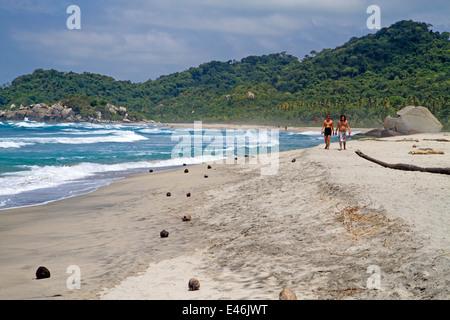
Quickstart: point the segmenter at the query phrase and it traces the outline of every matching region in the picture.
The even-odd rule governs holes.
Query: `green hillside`
[[[427,107],[439,119],[446,129],[450,128],[449,100],[450,84],[450,45],[448,32],[441,33],[432,31],[429,24],[410,21],[400,21],[389,27],[360,38],[353,38],[343,45],[334,49],[325,49],[320,52],[312,52],[301,60],[284,52],[261,56],[250,56],[238,61],[234,60],[225,62],[213,61],[179,72],[142,83],[132,83],[128,81],[117,81],[110,77],[88,73],[79,74],[37,69],[32,74],[18,77],[0,90],[0,109],[9,108],[12,103],[17,106],[38,103],[53,103],[71,96],[69,100],[90,101],[92,108],[106,101],[118,106],[125,106],[138,119],[144,116],[148,119],[167,122],[183,122],[197,120],[208,122],[234,122],[289,125],[311,125],[315,118],[323,118],[328,111],[337,116],[344,112],[355,126],[380,126],[385,117],[407,105],[421,105]],[[253,99],[247,98],[247,91],[255,94]]]

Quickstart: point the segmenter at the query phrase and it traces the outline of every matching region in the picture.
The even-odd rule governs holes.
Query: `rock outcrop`
[[[58,104],[48,105],[43,103],[41,104],[35,104],[27,107],[21,106],[17,109],[13,110],[13,106],[7,110],[0,111],[0,121],[21,121],[27,119],[31,121],[55,123],[62,122],[91,122],[96,123],[113,122],[108,120],[104,119],[104,115],[99,111],[92,115],[82,115],[75,112],[72,108]],[[128,118],[127,108],[123,107],[117,107],[108,103],[105,107],[107,111],[113,114],[119,115],[121,119],[117,120],[123,122],[131,122]]]
[[[423,133],[437,133],[441,131],[443,126],[433,115],[427,108],[419,106],[407,106],[397,112],[398,118],[387,116],[383,124],[384,128],[374,129],[364,134],[368,136],[385,137]]]
[[[427,108],[419,106],[407,106],[397,112],[398,118],[388,116],[384,122],[384,128],[387,130],[392,130],[405,135],[417,133],[439,133],[442,129],[442,125],[433,115]]]
[[[381,128],[377,128],[369,131],[364,134],[364,135],[368,136],[372,136],[380,138],[381,137],[387,137],[403,135],[393,130],[389,130]]]

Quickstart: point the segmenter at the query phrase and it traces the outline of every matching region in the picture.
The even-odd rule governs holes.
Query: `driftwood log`
[[[450,167],[444,168],[426,168],[420,167],[413,165],[398,163],[400,164],[389,164],[385,162],[378,160],[366,155],[359,150],[356,150],[355,153],[359,156],[365,159],[370,161],[387,168],[402,170],[407,171],[416,171],[432,173],[437,173],[450,175]]]
[[[410,151],[409,154],[413,154],[413,155],[417,154],[419,155],[436,154],[444,154],[444,152],[439,150],[438,151],[434,150],[419,150],[417,151]]]
[[[422,140],[431,141],[446,142],[450,142],[450,140],[446,139],[424,139]]]

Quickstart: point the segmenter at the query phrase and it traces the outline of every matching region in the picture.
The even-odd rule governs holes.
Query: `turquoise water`
[[[142,124],[107,124],[69,123],[53,124],[28,121],[14,122],[0,122],[0,210],[16,207],[35,205],[94,191],[100,186],[108,184],[115,179],[122,178],[132,173],[148,172],[150,167],[156,170],[220,159],[237,154],[241,155],[240,150],[248,153],[251,149],[273,151],[281,151],[311,147],[323,143],[323,137],[317,132],[295,133],[271,131],[266,135],[254,130],[242,131],[211,131],[205,130],[195,131],[203,150],[214,141],[223,143],[214,143],[215,149],[202,157],[194,150],[199,144],[194,141],[194,131],[186,129],[174,129],[162,126]],[[233,145],[224,143],[226,135],[235,134],[243,139],[236,138]],[[183,154],[179,153],[176,158],[173,152],[183,142],[184,148],[188,142]],[[255,137],[259,137],[256,146],[250,142]],[[205,138],[217,135],[220,139]]]

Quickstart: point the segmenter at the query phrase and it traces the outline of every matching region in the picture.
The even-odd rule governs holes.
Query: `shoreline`
[[[189,174],[183,174],[184,167],[134,175],[118,180],[91,193],[30,208],[8,209],[0,212],[1,267],[2,271],[0,296],[4,299],[277,299],[282,287],[288,286],[302,299],[444,299],[449,297],[445,282],[448,272],[446,252],[450,251],[448,235],[449,219],[446,215],[447,202],[444,194],[450,187],[447,176],[427,173],[405,172],[383,168],[354,155],[355,148],[391,163],[411,161],[418,165],[437,166],[448,163],[449,147],[444,143],[422,140],[426,137],[450,137],[448,133],[389,138],[384,138],[382,142],[371,140],[348,142],[349,151],[337,151],[339,143],[332,143],[332,150],[323,150],[321,145],[312,148],[279,152],[280,170],[275,176],[260,176],[260,165],[234,164],[211,164],[213,169],[206,169],[206,163],[188,166]],[[357,240],[350,239],[342,221],[337,220],[339,210],[348,206],[361,207],[360,211],[375,214],[384,233],[374,232]],[[412,142],[405,140],[419,138],[419,145],[443,148],[446,155],[420,156],[408,155]],[[371,265],[379,265],[382,272],[382,290],[366,290],[367,267]],[[68,265],[78,265],[81,270],[81,290],[69,290],[66,285]],[[33,280],[34,273],[39,265],[47,266],[52,273],[51,279]],[[187,291],[187,277],[198,276],[202,289],[194,292]],[[181,216],[186,213],[192,214],[193,221],[181,222]],[[170,232],[168,239],[160,239],[159,233],[163,228]],[[425,209],[431,211],[433,216],[420,216]],[[347,288],[359,288],[350,294]],[[187,199],[186,192],[193,195]]]
[[[286,131],[284,127],[279,127],[264,125],[258,125],[236,124],[229,124],[207,123],[201,123],[202,128],[206,129],[229,130],[262,130],[277,129],[283,132],[302,132],[315,131],[320,132],[321,126],[319,123],[317,126],[310,127],[306,127],[288,126]],[[166,127],[173,128],[193,128],[195,124],[191,123],[161,123],[161,125]],[[361,133],[365,133],[375,128],[352,128],[352,131],[360,131]]]
[[[16,204],[15,206],[9,207],[0,206],[0,212],[6,210],[24,208],[48,204],[49,203],[66,199],[94,192],[100,187],[106,186],[116,180],[119,180],[127,177],[127,176],[136,174],[136,169],[128,169],[122,172],[124,173],[119,172],[110,178],[109,177],[107,182],[96,185],[92,190],[86,192],[82,191],[74,195],[67,194],[59,198],[47,198],[49,199],[39,203],[23,204]],[[273,129],[272,127],[257,125],[243,125],[225,124],[210,123],[201,125],[205,129],[230,130],[269,130]],[[192,123],[154,123],[154,125],[164,128],[193,128],[194,124]],[[319,131],[318,127],[289,127],[289,130],[285,131],[284,129],[276,128],[283,132],[308,132]],[[177,165],[167,165],[167,167],[152,167],[153,164],[159,164],[160,162],[166,160],[154,160],[148,162],[148,167],[154,169],[163,169],[163,170],[177,167]],[[354,131],[359,131],[363,133],[373,129],[371,128],[355,128]],[[122,123],[125,125],[132,125],[136,123]],[[66,184],[72,183],[74,181],[67,181]],[[143,173],[145,169],[141,169],[142,173]],[[61,187],[64,187],[62,183]]]

